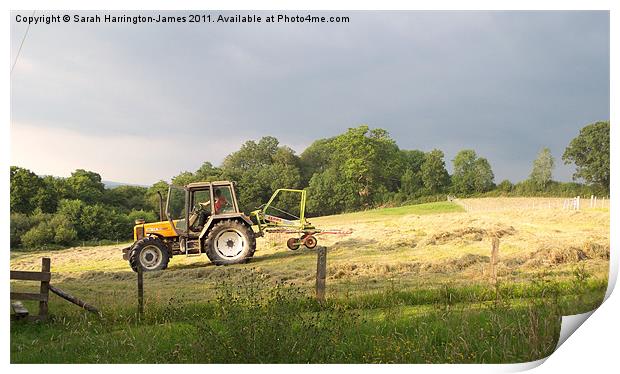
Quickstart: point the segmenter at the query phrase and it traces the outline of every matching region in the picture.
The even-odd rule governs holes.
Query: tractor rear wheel
[[[207,236],[205,244],[206,253],[210,260],[216,265],[227,265],[247,262],[254,254],[256,247],[256,241],[254,233],[251,228],[244,224],[234,220],[223,220],[214,225]]]
[[[145,237],[145,238],[138,240],[131,248],[129,256],[129,262],[132,269],[137,272],[140,265],[143,271],[149,271],[162,270],[167,268],[170,256],[168,247],[157,237]]]

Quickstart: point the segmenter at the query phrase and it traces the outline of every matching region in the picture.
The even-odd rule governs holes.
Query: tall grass
[[[382,294],[330,299],[324,304],[317,303],[307,291],[291,284],[280,283],[267,289],[260,278],[250,272],[235,287],[219,286],[215,301],[198,304],[184,304],[173,298],[165,302],[147,304],[145,315],[139,319],[131,305],[108,310],[101,319],[75,311],[53,315],[50,322],[39,324],[15,322],[11,325],[11,362],[72,362],[229,363],[360,363],[522,362],[539,359],[551,353],[557,341],[561,315],[576,313],[599,305],[606,283],[580,274],[574,276],[581,281],[560,283],[543,279],[528,286],[515,287],[507,285],[458,287],[448,284],[435,289],[406,292],[390,289]]]

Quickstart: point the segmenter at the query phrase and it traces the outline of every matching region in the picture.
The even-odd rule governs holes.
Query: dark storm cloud
[[[572,171],[560,165],[563,149],[584,124],[609,117],[609,12],[469,12],[345,12],[352,20],[347,24],[223,24],[131,25],[89,24],[33,25],[12,78],[12,126],[21,124],[69,130],[100,139],[122,135],[170,140],[172,145],[190,141],[198,160],[161,158],[173,170],[193,169],[205,159],[217,163],[244,140],[271,134],[300,151],[317,138],[331,136],[363,123],[389,130],[401,148],[429,150],[436,148],[444,150],[449,161],[459,149],[472,148],[491,162],[498,181],[506,177],[515,181],[527,177],[538,149],[548,145],[557,160],[556,179],[568,180]],[[12,22],[13,57],[25,26]],[[153,179],[145,174],[140,180]]]

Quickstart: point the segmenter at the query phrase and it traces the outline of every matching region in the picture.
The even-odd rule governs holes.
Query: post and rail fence
[[[41,271],[32,271],[10,270],[10,280],[31,281],[36,281],[40,282],[39,293],[27,292],[10,292],[11,305],[14,312],[12,319],[25,319],[31,321],[44,321],[48,319],[48,311],[49,293],[51,292],[68,301],[81,307],[86,310],[100,315],[99,310],[92,305],[81,300],[58,288],[51,285],[51,262],[50,258],[44,257],[41,262]],[[39,310],[37,315],[31,315],[21,301],[33,300],[39,302]]]
[[[39,293],[23,292],[10,292],[11,304],[15,313],[13,317],[15,319],[41,320],[42,322],[48,318],[49,285],[51,278],[51,262],[49,258],[42,258],[41,272],[31,271],[10,270],[10,280],[35,281],[40,282],[40,289]],[[20,301],[30,300],[39,301],[39,310],[38,315],[29,315],[28,311]]]

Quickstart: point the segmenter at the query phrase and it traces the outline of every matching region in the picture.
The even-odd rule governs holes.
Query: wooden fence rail
[[[94,306],[76,297],[71,295],[64,291],[49,284],[49,290],[53,293],[66,300],[76,305],[81,307],[86,310],[93,313],[100,314],[99,310]]]

